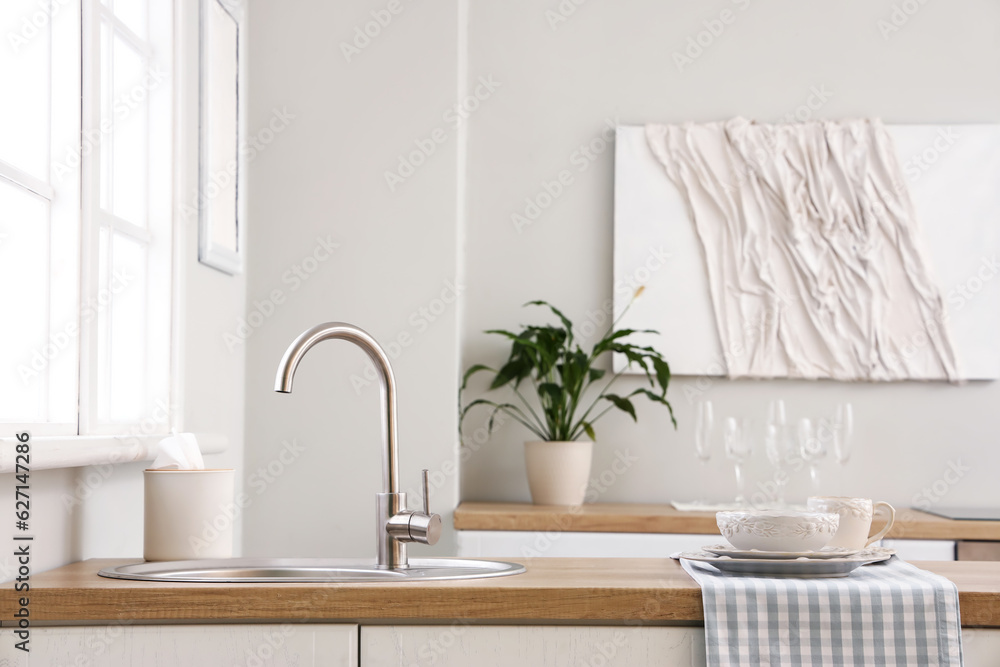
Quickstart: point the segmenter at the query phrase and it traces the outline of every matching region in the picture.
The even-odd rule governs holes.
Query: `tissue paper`
[[[202,470],[205,466],[196,437],[191,433],[179,433],[164,438],[158,445],[159,452],[150,468],[154,470]]]

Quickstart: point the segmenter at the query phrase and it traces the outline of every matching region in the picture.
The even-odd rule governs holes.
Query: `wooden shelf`
[[[586,504],[579,507],[546,506],[512,503],[462,502],[454,512],[454,526],[460,530],[518,531],[554,531],[636,533],[719,534],[714,512],[697,512],[679,511],[668,505],[646,504]],[[947,519],[913,509],[897,510],[895,526],[886,537],[892,539],[1000,541],[1000,521],[962,521]]]
[[[328,584],[232,584],[139,582],[98,577],[99,569],[134,561],[112,560],[88,560],[32,576],[30,602],[32,624],[60,624],[80,622],[160,623],[182,621],[222,621],[387,622],[453,623],[456,617],[470,622],[567,623],[580,625],[641,623],[652,625],[700,623],[703,619],[701,590],[676,561],[668,559],[584,559],[540,558],[523,560],[528,572],[516,576],[460,581]],[[1000,627],[1000,562],[917,562],[917,566],[949,578],[958,585],[963,626]],[[11,625],[19,594],[9,586],[0,590],[4,626]]]

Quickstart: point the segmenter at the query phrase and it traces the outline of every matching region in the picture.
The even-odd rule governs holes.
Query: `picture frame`
[[[244,262],[244,240],[246,165],[241,149],[246,140],[245,85],[246,80],[245,45],[245,8],[241,0],[202,0],[200,29],[199,142],[198,216],[199,222],[199,262],[227,274],[234,275],[242,273]]]

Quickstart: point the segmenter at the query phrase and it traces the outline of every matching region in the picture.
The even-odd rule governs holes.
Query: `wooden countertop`
[[[454,527],[461,530],[522,531],[553,531],[700,534],[719,534],[714,512],[699,512],[679,511],[668,505],[650,504],[587,504],[577,507],[547,506],[510,503],[462,502],[454,512]],[[943,518],[913,509],[897,509],[895,525],[886,537],[892,539],[952,540],[981,540],[1000,541],[1000,521],[962,521]]]
[[[32,623],[100,622],[149,623],[180,621],[275,621],[284,619],[317,622],[456,622],[497,622],[594,624],[639,622],[654,625],[703,621],[701,590],[676,561],[668,559],[583,559],[539,558],[523,560],[528,572],[515,576],[459,581],[415,581],[399,583],[299,584],[229,584],[140,582],[98,577],[99,569],[135,561],[89,560],[31,576],[30,610]],[[958,585],[963,626],[1000,627],[1000,562],[916,562],[917,566],[948,577]],[[7,585],[0,590],[0,613],[8,626],[20,594]]]

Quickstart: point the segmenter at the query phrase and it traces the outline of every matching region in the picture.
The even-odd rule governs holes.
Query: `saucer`
[[[852,556],[861,552],[863,550],[832,547],[825,547],[817,551],[788,552],[755,550],[742,550],[736,549],[729,545],[710,545],[702,547],[702,550],[719,556],[727,556],[731,558],[785,560],[802,558],[819,559],[826,559]]]
[[[723,556],[705,551],[680,553],[677,558],[709,564],[722,572],[783,577],[825,578],[843,577],[862,566],[887,560],[893,556],[893,549],[871,548],[850,556],[818,559],[806,557],[795,559],[734,558]]]

